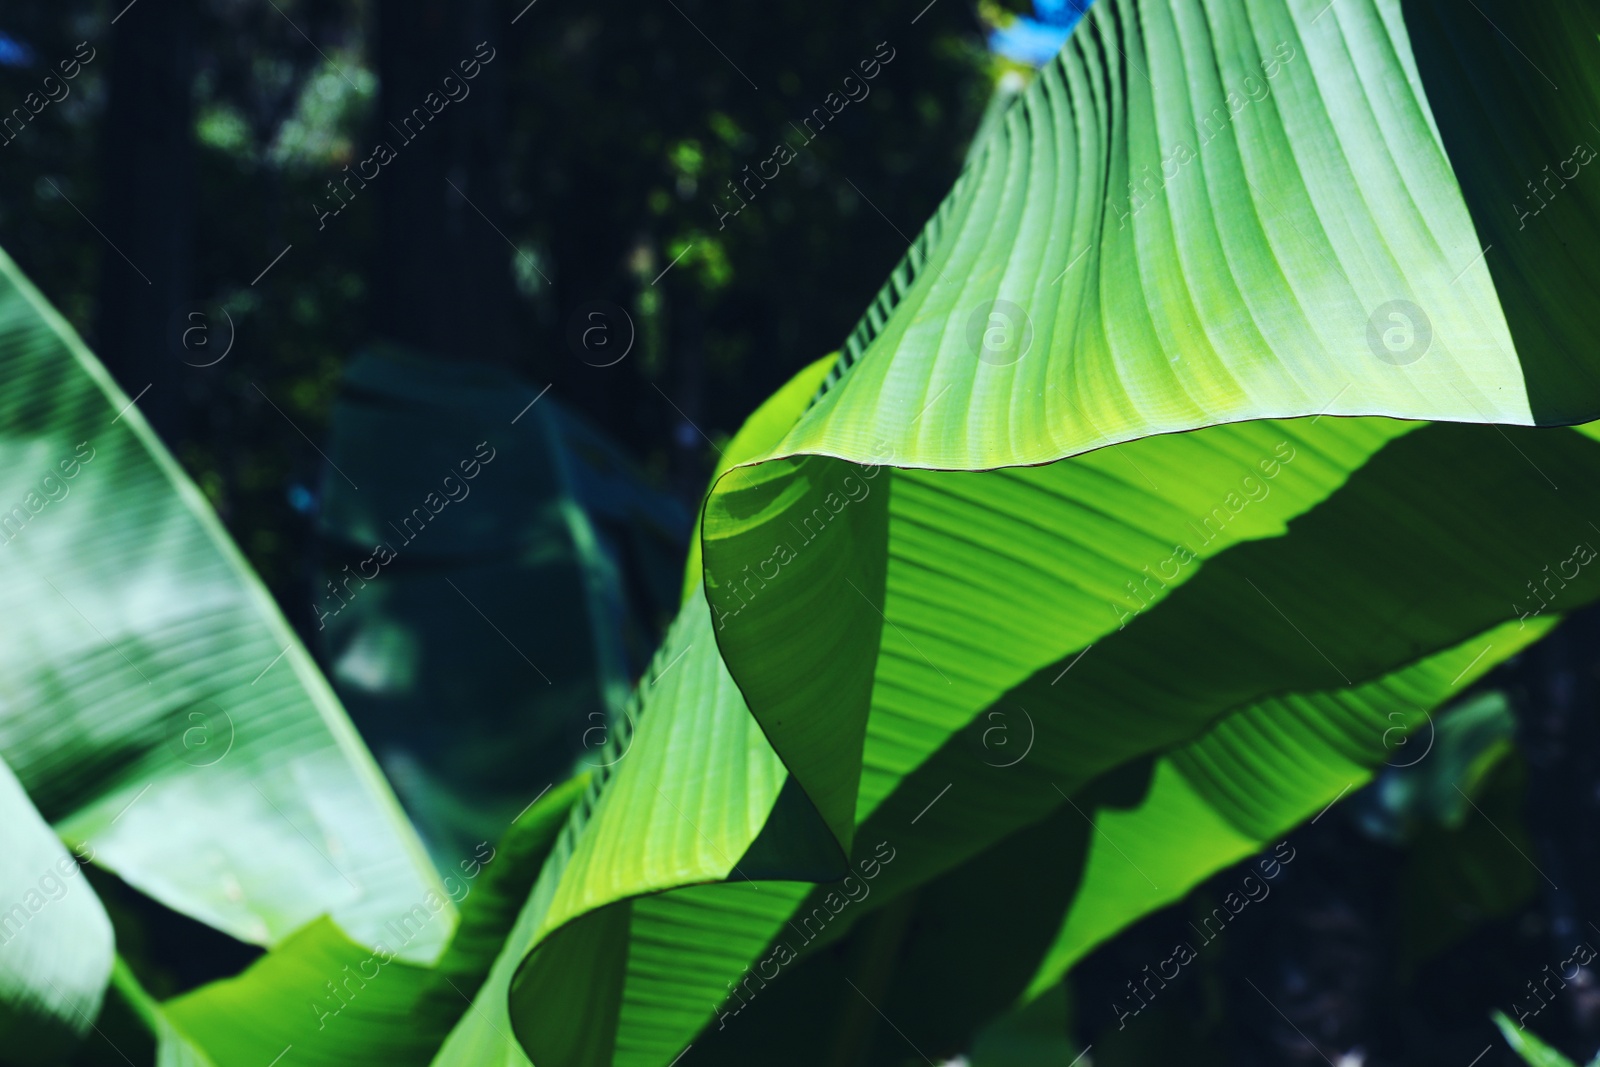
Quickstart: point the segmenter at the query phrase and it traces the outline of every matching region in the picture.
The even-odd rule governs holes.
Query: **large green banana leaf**
[[[1123,2],[1099,6],[975,161],[862,324],[820,394],[781,443],[721,475],[703,518],[705,592],[724,669],[791,777],[781,792],[808,801],[832,838],[834,875],[891,841],[867,912],[1036,821],[1116,766],[1188,740],[1228,713],[1286,694],[1365,686],[1535,609],[1524,585],[1580,558],[1585,495],[1600,483],[1600,455],[1583,435],[1327,418],[1323,413],[1480,422],[1574,421],[1600,409],[1580,374],[1563,380],[1563,410],[1530,400],[1528,381],[1589,354],[1528,345],[1508,326],[1474,221],[1484,202],[1463,197],[1453,130],[1436,124],[1419,68],[1466,44],[1510,56],[1494,27],[1453,19],[1449,40],[1393,3]],[[542,913],[510,997],[515,1030],[540,1063],[669,1063],[695,1035],[716,999],[764,954],[800,891],[792,882],[638,895],[725,878],[796,877],[819,861],[815,831],[776,796],[707,780],[717,753],[681,736],[695,712],[660,698],[640,709],[640,735],[674,739],[674,764],[619,770],[598,791],[596,814],[617,794],[629,820],[575,818],[569,855],[607,861],[551,865],[529,908]],[[1032,754],[1013,768],[983,761],[984,712],[1026,708],[1038,729]],[[654,961],[671,926],[715,946],[668,977]],[[676,669],[728,689],[701,643],[680,636]],[[1600,594],[1594,575],[1561,573],[1563,607]],[[798,913],[834,912],[837,888],[821,886]],[[1550,32],[1540,42],[1556,52],[1594,46]],[[1515,650],[1509,638],[1481,651],[1482,668]],[[804,846],[774,852],[781,821]],[[1553,142],[1570,133],[1563,110],[1550,115]],[[593,989],[576,1007],[560,986]]]
[[[1523,375],[1464,202],[1430,118],[1397,4],[1343,3],[1319,21],[1311,2],[1120,2],[1099,4],[966,173],[926,234],[914,278],[868,346],[766,458],[723,475],[706,506],[705,581],[725,659],[779,753],[846,845],[856,798],[858,744],[873,694],[873,653],[883,622],[875,599],[884,556],[874,506],[839,509],[848,460],[907,468],[972,470],[1051,462],[1098,446],[1241,420],[1327,413],[1531,423]],[[1410,301],[1412,348],[1400,353],[1385,345],[1394,300]],[[1131,177],[1146,194],[1122,217],[1118,211]],[[831,728],[797,709],[833,705]],[[777,631],[804,631],[808,640],[774,641]],[[1214,132],[1202,120],[1220,109],[1225,122]],[[863,595],[833,596],[850,581]]]
[[[771,925],[775,943],[794,947],[802,961],[766,994],[754,956],[744,994],[721,1005],[714,1026],[697,1040],[699,1062],[814,1061],[835,1054],[845,1016],[861,1005],[845,978],[867,988],[874,969],[859,959],[873,955],[887,925],[906,924],[894,964],[867,995],[894,1023],[875,1036],[890,1046],[907,1039],[929,1056],[953,1056],[1014,998],[1031,999],[1054,985],[1072,962],[1129,922],[1184,895],[1206,876],[1258,850],[1364,781],[1405,744],[1405,734],[1427,722],[1417,709],[1431,708],[1488,670],[1487,648],[1512,653],[1547,631],[1553,619],[1522,627],[1513,622],[1367,685],[1270,699],[1231,713],[1204,734],[1155,762],[1141,798],[1096,809],[1095,795],[1126,790],[1094,790],[918,888],[908,918],[893,916],[905,899],[892,902],[884,919],[873,913],[881,880],[834,915],[835,904],[816,899]],[[725,902],[723,923],[754,918]],[[693,940],[686,936],[674,960],[684,969]],[[829,1022],[794,1028],[795,1015]],[[785,952],[762,946],[763,960],[781,959]],[[738,987],[742,967],[728,971]],[[863,887],[847,882],[853,899]],[[698,890],[732,891],[732,884]]]
[[[195,488],[156,440],[138,411],[8,257],[0,256],[0,612],[11,624],[0,650],[0,754],[39,813],[75,851],[169,908],[251,943],[275,945],[318,916],[329,915],[359,943],[371,946],[395,917],[443,887],[385,783],[314,664]],[[52,966],[85,968],[71,980],[42,965],[10,973],[5,1010],[41,1004],[89,1012],[95,1002],[81,984],[92,975],[102,986],[110,971],[105,920],[88,884],[79,880],[65,901],[39,913],[39,930],[77,918],[49,939]],[[455,910],[447,902],[439,920],[393,951],[410,962],[431,962],[451,936]],[[22,839],[7,860],[7,885],[45,876],[38,842],[23,847],[28,813],[13,816]]]
[[[930,626],[886,669],[926,681],[908,694],[881,683],[867,732],[863,792],[868,844],[888,840],[901,857],[882,869],[859,913],[948,868],[1061,804],[1062,798],[1123,761],[1185,738],[1226,712],[1283,692],[1356,684],[1402,667],[1430,649],[1447,650],[1514,615],[1515,578],[1481,586],[1463,584],[1459,575],[1540,575],[1545,564],[1574,557],[1573,544],[1587,531],[1582,494],[1600,484],[1600,453],[1586,436],[1570,431],[1520,431],[1516,447],[1491,428],[1436,426],[1397,439],[1281,537],[1237,543],[1161,604],[1117,630],[1118,621],[1139,603],[1131,595],[1116,612],[1079,595],[1080,615],[1095,626],[1100,607],[1112,633],[1082,662],[1071,649],[987,700],[1017,721],[1027,712],[1038,733],[1025,761],[985,749],[989,717],[940,718],[933,661],[915,660],[919,643],[951,670],[975,671],[974,658],[951,655]],[[571,874],[547,928],[615,901],[606,920],[581,920],[558,935],[588,948],[575,959],[551,950],[528,961],[528,987],[513,994],[533,1015],[521,1023],[539,1061],[539,1022],[545,1003],[537,974],[601,991],[578,1006],[617,1017],[584,1015],[569,1005],[547,1017],[563,1031],[592,1036],[618,1026],[615,1050],[551,1049],[549,1062],[651,1062],[691,1041],[713,1002],[755,962],[794,913],[800,887],[790,884],[697,889],[701,907],[666,923],[683,931],[672,969],[651,968],[653,915],[672,912],[673,893],[625,903],[628,864],[677,866],[682,883],[765,873],[744,868],[759,822],[737,835],[710,820],[743,798],[718,794],[701,770],[725,758],[682,736],[666,748],[683,769],[622,762],[615,779],[640,778],[625,807],[637,824],[603,845],[605,831],[589,826],[579,840],[607,857],[604,880]],[[1059,528],[1078,527],[1078,540],[998,521],[997,510],[967,509],[966,535],[988,524],[992,580],[981,583],[984,553],[948,553],[950,581],[990,595],[992,630],[1019,620],[1000,647],[1023,650],[1045,624],[1068,630],[1049,601],[1071,594],[1070,566],[1089,557],[1088,545],[1130,543],[1128,533],[1083,526],[1106,511],[1160,516],[1153,503],[1071,507],[1069,475],[1090,473],[1116,456],[1099,454],[1018,474],[1019,486],[993,475],[965,477],[1018,494],[1032,481],[1058,489]],[[1303,482],[1343,474],[1326,456],[1365,427],[1361,422],[1325,420],[1319,423],[1224,428],[1229,433],[1289,434],[1296,443],[1269,496],[1250,502],[1269,521],[1274,507],[1295,509],[1296,463]],[[1160,451],[1193,459],[1207,434],[1140,441],[1128,457],[1164,483],[1191,488],[1208,465],[1159,467]],[[678,705],[662,701],[641,712],[635,754],[680,731],[715,734]],[[1509,634],[1474,645],[1466,657],[1480,671],[1521,647]],[[1430,696],[1374,701],[1380,716],[1429,707],[1449,694],[1449,687]],[[797,913],[826,916],[839,909],[837,887],[823,886]],[[1035,537],[1038,549],[1009,572],[993,561]],[[682,640],[661,656],[692,668],[698,642]],[[1385,759],[1385,726],[1368,737],[1367,767]],[[1519,449],[1570,491],[1556,494],[1533,474]],[[1567,591],[1573,603],[1594,597],[1600,586],[1590,575]],[[1170,558],[1172,540],[1149,538],[1146,559]],[[1036,518],[1050,509],[1023,495],[1015,513]],[[1443,545],[1451,546],[1447,566],[1418,567]],[[712,943],[718,952],[697,953],[705,968],[684,966],[685,953]],[[639,829],[652,820],[678,824],[678,836]],[[702,845],[699,867],[680,862],[682,847]],[[660,1041],[626,1060],[623,1051],[648,1035]],[[614,925],[631,920],[634,941],[625,948]],[[684,724],[649,730],[662,710]],[[908,585],[935,589],[924,567]],[[1249,533],[1247,508],[1228,524]],[[1225,453],[1211,464],[1220,476],[1232,462]],[[659,873],[640,888],[669,888]],[[1138,916],[1137,906],[1113,920],[1112,927]],[[927,560],[893,556],[889,568]],[[738,943],[746,954],[720,959]]]

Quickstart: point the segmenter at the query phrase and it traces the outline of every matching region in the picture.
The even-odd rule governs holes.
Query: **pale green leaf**
[[[86,851],[71,855],[41,817],[4,761],[0,763],[0,857],[4,857],[4,878],[0,880],[0,1042],[8,1056],[27,1063],[56,1062],[78,1037],[88,1032],[99,1011],[114,956],[112,927],[101,903],[80,868],[93,856]]]
[[[0,254],[0,587],[0,613],[15,622],[0,649],[0,752],[42,813],[68,842],[93,849],[94,861],[167,906],[251,943],[274,944],[319,915],[329,914],[364,943],[378,938],[385,922],[440,884],[391,793],[316,667],[199,493],[155,438],[136,408],[10,260]],[[409,959],[432,960],[449,937],[451,918],[406,948]]]

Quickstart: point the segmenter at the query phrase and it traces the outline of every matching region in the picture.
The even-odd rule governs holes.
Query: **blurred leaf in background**
[[[678,501],[645,485],[621,450],[550,394],[524,385],[506,368],[426,359],[392,347],[366,351],[348,365],[334,409],[319,527],[326,550],[312,608],[332,681],[443,867],[499,833],[540,788],[612,757],[603,752],[663,623],[673,612],[690,519]]]

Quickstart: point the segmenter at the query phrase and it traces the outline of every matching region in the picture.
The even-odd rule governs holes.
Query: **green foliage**
[[[203,1051],[218,1067],[257,1064],[292,1045],[300,1062],[338,1065],[365,1058],[398,1064],[427,1064],[479,988],[566,815],[586,783],[579,777],[546,795],[517,820],[501,841],[472,855],[445,879],[446,894],[461,907],[461,921],[446,952],[434,965],[413,964],[397,956],[401,946],[445,912],[443,897],[423,898],[388,924],[384,938],[370,946],[354,943],[332,922],[324,918],[304,927],[237,977],[216,982],[164,1004],[162,1013],[184,1040]]]
[[[1506,761],[1507,718],[1490,700],[1460,705],[1424,769],[1392,779],[1430,714],[1554,626],[1560,609],[1600,600],[1586,505],[1600,487],[1600,440],[1562,425],[1600,413],[1593,361],[1568,327],[1584,315],[1517,289],[1479,244],[1484,192],[1459,131],[1484,96],[1455,93],[1442,123],[1429,106],[1464,54],[1507,58],[1491,26],[1444,34],[1419,5],[1346,0],[1331,20],[1283,0],[1103,0],[1064,52],[1003,116],[835,361],[806,368],[735,436],[705,500],[687,597],[654,659],[610,725],[605,762],[527,811],[452,942],[440,884],[335,701],[182,476],[104,374],[8,262],[0,307],[0,381],[24,383],[4,424],[19,472],[93,434],[96,462],[75,486],[96,508],[56,502],[11,544],[15,597],[46,598],[37,573],[147,685],[141,687],[56,603],[13,649],[10,675],[38,692],[0,732],[26,847],[47,853],[27,803],[139,891],[270,951],[243,973],[157,1004],[114,966],[116,988],[172,1055],[257,1064],[292,1045],[305,1060],[668,1067],[692,1044],[706,1062],[840,1062],[954,1055],[1053,1019],[1063,976],[1095,946],[1383,774],[1403,815],[1457,833],[1473,794],[1489,801]],[[204,766],[158,759],[151,737],[207,700],[231,708],[228,757]],[[1295,856],[1280,842],[1212,915],[1224,928]],[[80,1002],[104,982],[108,947],[89,922],[71,958]],[[711,138],[677,135],[659,149],[690,186],[715,158]],[[1564,72],[1576,62],[1558,16],[1529,32],[1538,56]],[[29,988],[10,1001],[73,1029],[74,998]],[[363,878],[353,898],[296,841],[314,818],[334,872]],[[201,875],[217,850],[242,867],[240,901]],[[1499,1018],[1508,1040],[1532,1062],[1566,1062]],[[1526,889],[1488,880],[1474,901],[1491,914]],[[745,135],[727,115],[707,126],[731,148]],[[1574,113],[1556,107],[1537,119],[1564,134]]]
[[[1574,1062],[1546,1044],[1531,1032],[1518,1026],[1500,1011],[1493,1014],[1493,1020],[1508,1044],[1530,1067],[1575,1067]],[[1600,1054],[1587,1066],[1594,1067],[1600,1063]]]
[[[155,899],[251,943],[274,944],[320,913],[330,912],[359,939],[371,938],[394,908],[439,886],[409,826],[318,671],[198,494],[89,353],[10,262],[0,259],[0,378],[7,382],[2,444],[7,453],[5,593],[12,616],[34,621],[5,644],[6,667],[15,698],[0,718],[0,750],[39,809],[68,843],[92,847],[96,862]],[[447,923],[406,952],[409,958],[430,959],[447,940]]]
[[[602,743],[655,643],[654,620],[672,618],[687,517],[676,502],[646,488],[616,447],[552,396],[526,386],[504,368],[443,363],[387,346],[362,353],[347,365],[326,448],[331,466],[317,522],[326,552],[311,600],[318,646],[353,720],[377,755],[439,864],[448,870],[486,838],[492,841],[538,789],[603,762]]]
[[[28,1062],[47,1062],[71,1046],[70,1038],[83,1036],[97,1016],[113,962],[112,928],[108,916],[79,871],[80,856],[70,855],[39,814],[8,767],[0,761],[0,836],[0,852],[6,859],[1,897],[5,902],[0,925],[0,1038]]]
[[[1169,846],[1148,848],[1156,894],[1142,901],[1128,855],[1089,861],[1059,957],[1032,988],[1048,987],[1083,949],[1328,804],[1389,759],[1396,712],[1408,723],[1537,635],[1499,593],[1459,581],[1458,574],[1538,575],[1588,528],[1548,484],[1596,485],[1600,458],[1585,435],[1322,418],[1322,413],[1530,423],[1535,417],[1468,211],[1415,78],[1404,24],[1369,5],[1315,27],[1285,6],[1165,5],[1126,3],[1101,6],[985,146],[860,328],[817,397],[779,445],[724,472],[707,500],[701,541],[715,652],[687,636],[702,607],[686,604],[676,670],[720,657],[778,757],[837,845],[833,873],[892,848],[866,903],[845,905],[838,886],[721,889],[715,951],[682,978],[657,966],[655,921],[686,927],[661,872],[675,870],[682,884],[757,877],[741,859],[772,852],[726,817],[731,803],[769,804],[627,762],[603,785],[639,821],[637,797],[660,793],[654,837],[621,836],[616,819],[574,824],[575,849],[607,856],[606,865],[547,869],[546,919],[512,993],[511,1019],[537,1062],[669,1062],[695,1035],[689,1006],[729,988],[704,1041],[740,1040],[728,1019],[789,965],[790,931],[810,915],[835,939],[868,914],[1017,834],[1121,766],[1205,735],[1153,776],[1147,803]],[[1169,181],[1121,202],[1122,186],[1165,163],[1159,115],[1219,115]],[[983,759],[987,714],[1025,711],[1036,734],[1029,757],[1010,768]],[[1399,292],[1427,310],[1428,348],[1397,351],[1371,323]],[[594,990],[583,1017],[541,1002],[557,972]],[[1010,317],[1009,349],[973,341],[997,307]],[[1324,94],[1332,68],[1367,111],[1331,107]],[[640,739],[657,716],[690,713],[658,698],[639,708]],[[1580,574],[1562,594],[1574,605],[1600,594],[1595,578]],[[730,968],[723,960],[736,932],[756,948]],[[1449,543],[1449,568],[1417,566]],[[631,909],[631,942],[617,935],[621,908]],[[621,892],[625,864],[639,893]],[[1404,632],[1375,622],[1403,615]]]

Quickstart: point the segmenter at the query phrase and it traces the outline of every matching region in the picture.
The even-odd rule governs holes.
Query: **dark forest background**
[[[320,442],[345,360],[376,341],[398,342],[439,360],[505,367],[605,428],[657,486],[695,504],[723,438],[796,369],[836,348],[952,181],[991,92],[991,64],[977,15],[967,3],[937,2],[912,26],[900,4],[583,3],[538,0],[511,23],[521,5],[481,0],[139,0],[110,24],[121,4],[66,1],[9,5],[0,20],[0,108],[8,113],[84,41],[94,55],[68,89],[0,149],[0,234],[8,251],[77,328],[131,396],[154,383],[139,405],[195,478],[280,601],[297,602],[323,461],[283,416]],[[894,58],[782,171],[719,229],[718,205],[739,206],[728,186],[755,171],[830,92],[885,50]],[[591,301],[626,310],[637,337],[627,358],[603,368],[567,335]],[[494,57],[411,143],[395,127],[477,54],[482,41]],[[384,141],[396,154],[366,186],[345,183]],[[230,356],[195,373],[227,340],[226,308],[237,332]]]

